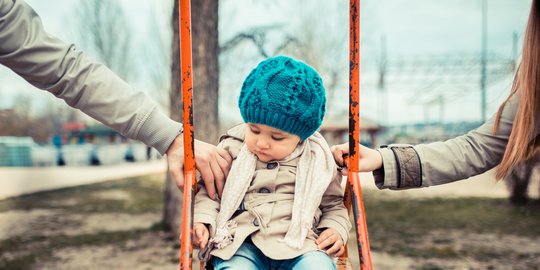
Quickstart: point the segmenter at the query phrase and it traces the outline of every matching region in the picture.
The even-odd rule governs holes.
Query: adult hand
[[[327,254],[334,257],[338,257],[344,254],[345,249],[344,248],[344,243],[341,237],[335,229],[329,228],[322,232],[315,242],[318,248],[322,250],[326,250]]]
[[[221,197],[226,178],[229,172],[232,161],[232,158],[226,150],[198,140],[195,140],[195,154],[196,166],[200,173],[205,185],[209,197],[216,199],[218,195]],[[217,195],[216,192],[216,187],[217,189]]]
[[[370,172],[375,170],[381,168],[382,164],[382,158],[379,152],[375,150],[371,149],[360,144],[359,147],[359,172]],[[343,175],[348,175],[348,170],[345,163],[346,163],[343,156],[349,154],[349,143],[343,143],[345,144],[336,145],[331,147],[331,150],[334,156],[336,162],[339,166],[343,167],[342,170]]]
[[[232,158],[227,151],[210,144],[195,139],[195,161],[197,170],[199,171],[204,182],[209,196],[212,198],[216,198],[218,193],[221,196],[225,182],[227,176],[232,162]],[[183,187],[184,183],[183,170],[184,160],[183,135],[181,134],[175,138],[175,139],[169,148],[166,153],[170,172],[178,187]]]

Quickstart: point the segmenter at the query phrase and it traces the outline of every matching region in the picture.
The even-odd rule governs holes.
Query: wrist
[[[376,150],[372,150],[376,153],[374,153],[375,159],[374,170],[380,170],[383,166],[383,159],[382,154],[378,151]]]
[[[173,140],[169,147],[168,148],[165,153],[168,155],[170,155],[172,151],[176,150],[177,149],[182,149],[184,145],[183,135],[181,131]]]

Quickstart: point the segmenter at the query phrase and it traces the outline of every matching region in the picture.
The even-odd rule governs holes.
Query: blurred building
[[[127,142],[129,140],[118,133],[118,132],[106,126],[101,124],[89,126],[82,122],[68,122],[63,125],[62,144],[82,144],[86,143],[99,144],[111,144]]]
[[[0,136],[0,166],[21,167],[28,167],[33,165],[32,160],[32,147],[35,145],[34,140],[30,137],[22,137],[4,136]]]
[[[140,142],[134,141],[122,136],[114,130],[103,125],[86,126],[83,122],[68,122],[63,125],[61,134],[53,136],[50,144],[38,144],[30,137],[6,136],[0,136],[0,167],[19,167],[42,166],[74,166],[107,165],[117,164],[127,162],[137,162],[158,159],[162,157],[156,150],[148,147]]]
[[[338,116],[329,116],[325,118],[321,127],[320,132],[323,135],[330,145],[340,144],[348,141],[349,139],[348,135],[349,129],[349,119],[348,115],[343,114]],[[360,140],[362,144],[366,146],[371,147],[377,146],[377,135],[383,130],[382,126],[371,120],[364,117],[360,117]]]

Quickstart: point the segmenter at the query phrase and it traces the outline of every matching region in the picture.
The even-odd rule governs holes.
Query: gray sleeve
[[[16,0],[0,0],[0,64],[4,65],[9,68],[37,88],[45,90],[62,99],[69,105],[80,110],[127,137],[139,140],[150,146],[155,147],[162,155],[182,129],[181,124],[174,121],[167,117],[150,98],[141,92],[135,90],[106,67],[92,59],[76,48],[71,44],[67,44],[45,32],[39,17],[32,8],[22,1]]]
[[[380,188],[400,189],[438,185],[468,178],[475,175],[483,173],[499,164],[505,151],[518,105],[519,95],[514,95],[506,105],[503,111],[497,133],[493,135],[494,116],[478,128],[464,135],[446,141],[414,146],[392,145],[386,148],[378,149],[383,159],[383,169],[374,172],[376,184]]]

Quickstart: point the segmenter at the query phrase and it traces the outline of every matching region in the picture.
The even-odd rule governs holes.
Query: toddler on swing
[[[314,69],[301,62],[285,56],[279,56],[262,61],[248,76],[243,83],[238,104],[245,123],[232,128],[223,136],[218,146],[228,151],[234,159],[220,201],[212,200],[202,185],[195,198],[193,243],[201,249],[199,255],[200,259],[208,261],[217,269],[337,269],[331,257],[343,254],[351,225],[343,201],[342,179],[326,141],[316,130],[320,127],[325,113],[325,92],[321,78]]]

